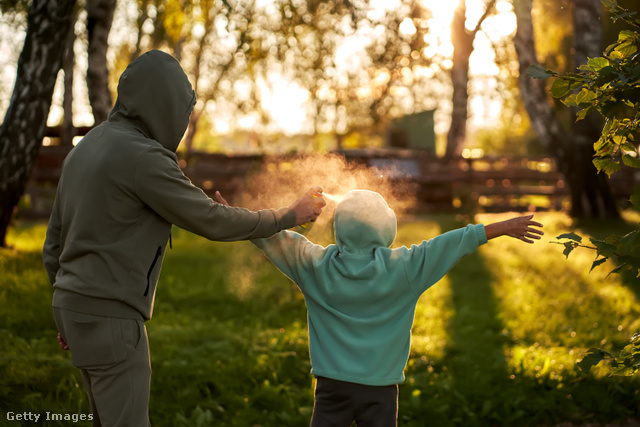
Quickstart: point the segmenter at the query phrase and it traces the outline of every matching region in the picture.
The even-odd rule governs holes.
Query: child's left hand
[[[542,230],[533,227],[538,227],[543,228],[542,224],[532,220],[533,214],[526,216],[513,218],[509,220],[505,221],[506,230],[505,234],[527,243],[534,243],[534,240],[539,240],[544,234]]]
[[[532,220],[533,214],[532,215],[517,217],[487,225],[485,229],[488,241],[489,240],[499,236],[506,235],[516,238],[527,243],[534,243],[535,240],[539,240],[543,234],[543,231],[534,227],[544,227],[541,223],[536,222]]]

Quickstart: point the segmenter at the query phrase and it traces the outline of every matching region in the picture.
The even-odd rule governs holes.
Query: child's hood
[[[157,141],[166,148],[175,152],[188,125],[190,115],[196,100],[195,94],[187,77],[177,60],[170,55],[158,50],[154,50],[146,53],[136,59],[128,66],[119,79],[117,100],[109,116],[109,121],[130,123],[148,137]]]
[[[336,208],[334,219],[336,242],[340,252],[353,254],[362,253],[371,253],[375,247],[390,247],[396,236],[397,224],[395,215],[381,195],[375,192],[367,190],[353,190],[346,194]]]

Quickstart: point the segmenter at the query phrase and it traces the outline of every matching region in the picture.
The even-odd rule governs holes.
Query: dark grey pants
[[[148,342],[145,326],[143,320],[103,317],[54,308],[54,318],[59,331],[69,346],[74,366],[80,369],[93,414],[93,427],[149,427],[148,405],[149,401],[151,369]]]
[[[340,381],[318,376],[316,385],[314,407],[310,427],[350,427],[355,419],[357,427],[397,427],[398,385],[380,386],[371,386]]]

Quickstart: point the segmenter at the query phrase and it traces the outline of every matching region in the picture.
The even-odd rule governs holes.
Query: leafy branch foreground
[[[601,349],[591,348],[588,354],[577,365],[584,371],[588,371],[594,366],[603,361],[607,361],[610,363],[612,374],[615,375],[630,376],[635,374],[640,368],[640,331],[631,338],[630,342],[620,353],[618,359],[610,353]]]
[[[640,32],[640,19],[635,18],[638,12],[625,9],[619,6],[615,0],[602,0],[603,4],[610,9],[614,22],[623,21],[633,29],[620,31],[617,41],[608,46],[605,50],[602,57],[590,58],[587,64],[579,67],[579,71],[571,73],[561,73],[536,65],[531,66],[527,71],[528,76],[542,79],[555,78],[550,90],[552,95],[561,100],[566,106],[578,108],[577,120],[581,120],[591,113],[597,111],[606,119],[600,138],[594,144],[595,153],[593,161],[598,170],[609,175],[621,170],[621,162],[629,167],[640,168],[640,159],[638,155],[638,139],[640,127]],[[636,195],[634,200],[638,202],[640,195]]]
[[[621,170],[621,163],[631,168],[640,168],[640,157],[638,149],[640,124],[640,24],[637,11],[631,11],[620,6],[616,0],[600,0],[610,11],[613,22],[622,21],[632,29],[619,31],[618,40],[606,48],[602,57],[591,58],[574,73],[559,73],[537,65],[531,66],[526,73],[531,77],[544,79],[555,77],[550,90],[552,95],[561,100],[566,106],[577,108],[577,120],[581,120],[597,110],[606,120],[600,138],[595,142],[593,163],[599,171],[610,175]],[[566,233],[557,237],[565,247],[564,253],[566,257],[578,246],[596,251],[596,259],[592,263],[590,271],[603,264],[610,258],[615,258],[618,265],[610,273],[619,273],[626,270],[635,270],[640,278],[640,230],[635,230],[623,236],[612,235],[602,240],[591,239],[592,246],[582,244],[582,237],[572,233]],[[587,369],[603,360],[609,360],[612,373],[616,375],[632,375],[640,369],[640,356],[638,352],[638,332],[631,339],[631,343],[622,350],[618,359],[602,349],[593,348],[581,363],[581,367]],[[640,208],[640,193],[637,189],[630,201],[635,208]]]

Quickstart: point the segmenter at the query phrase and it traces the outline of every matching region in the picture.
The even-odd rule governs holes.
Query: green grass
[[[631,275],[606,275],[614,266],[604,265],[589,273],[594,254],[586,250],[577,250],[565,261],[561,247],[550,243],[556,235],[569,231],[600,237],[612,232],[622,232],[640,221],[636,214],[628,222],[603,227],[602,223],[575,224],[560,212],[535,215],[545,226],[546,237],[532,246],[507,238],[496,239],[461,261],[445,278],[422,297],[416,311],[412,349],[404,383],[400,388],[399,414],[400,426],[550,426],[565,422],[602,424],[640,417],[640,377],[611,377],[600,367],[585,375],[575,365],[591,346],[617,353],[640,327],[640,281]],[[300,293],[249,243],[213,243],[174,228],[173,248],[166,257],[157,293],[153,319],[147,323],[152,361],[151,422],[155,427],[170,426],[308,426],[313,403],[313,387],[308,356],[305,307]],[[22,225],[11,230],[8,242],[16,248],[0,250],[0,426],[32,425],[7,420],[6,413],[88,413],[89,409],[77,370],[71,364],[69,355],[58,347],[51,308],[51,289],[42,266],[40,251],[46,225]],[[416,243],[463,224],[451,216],[437,215],[403,220],[395,245]],[[329,237],[319,227],[308,232],[311,238],[326,241]],[[501,215],[478,215],[477,222],[493,222]],[[40,425],[89,425],[69,422],[48,422]]]

